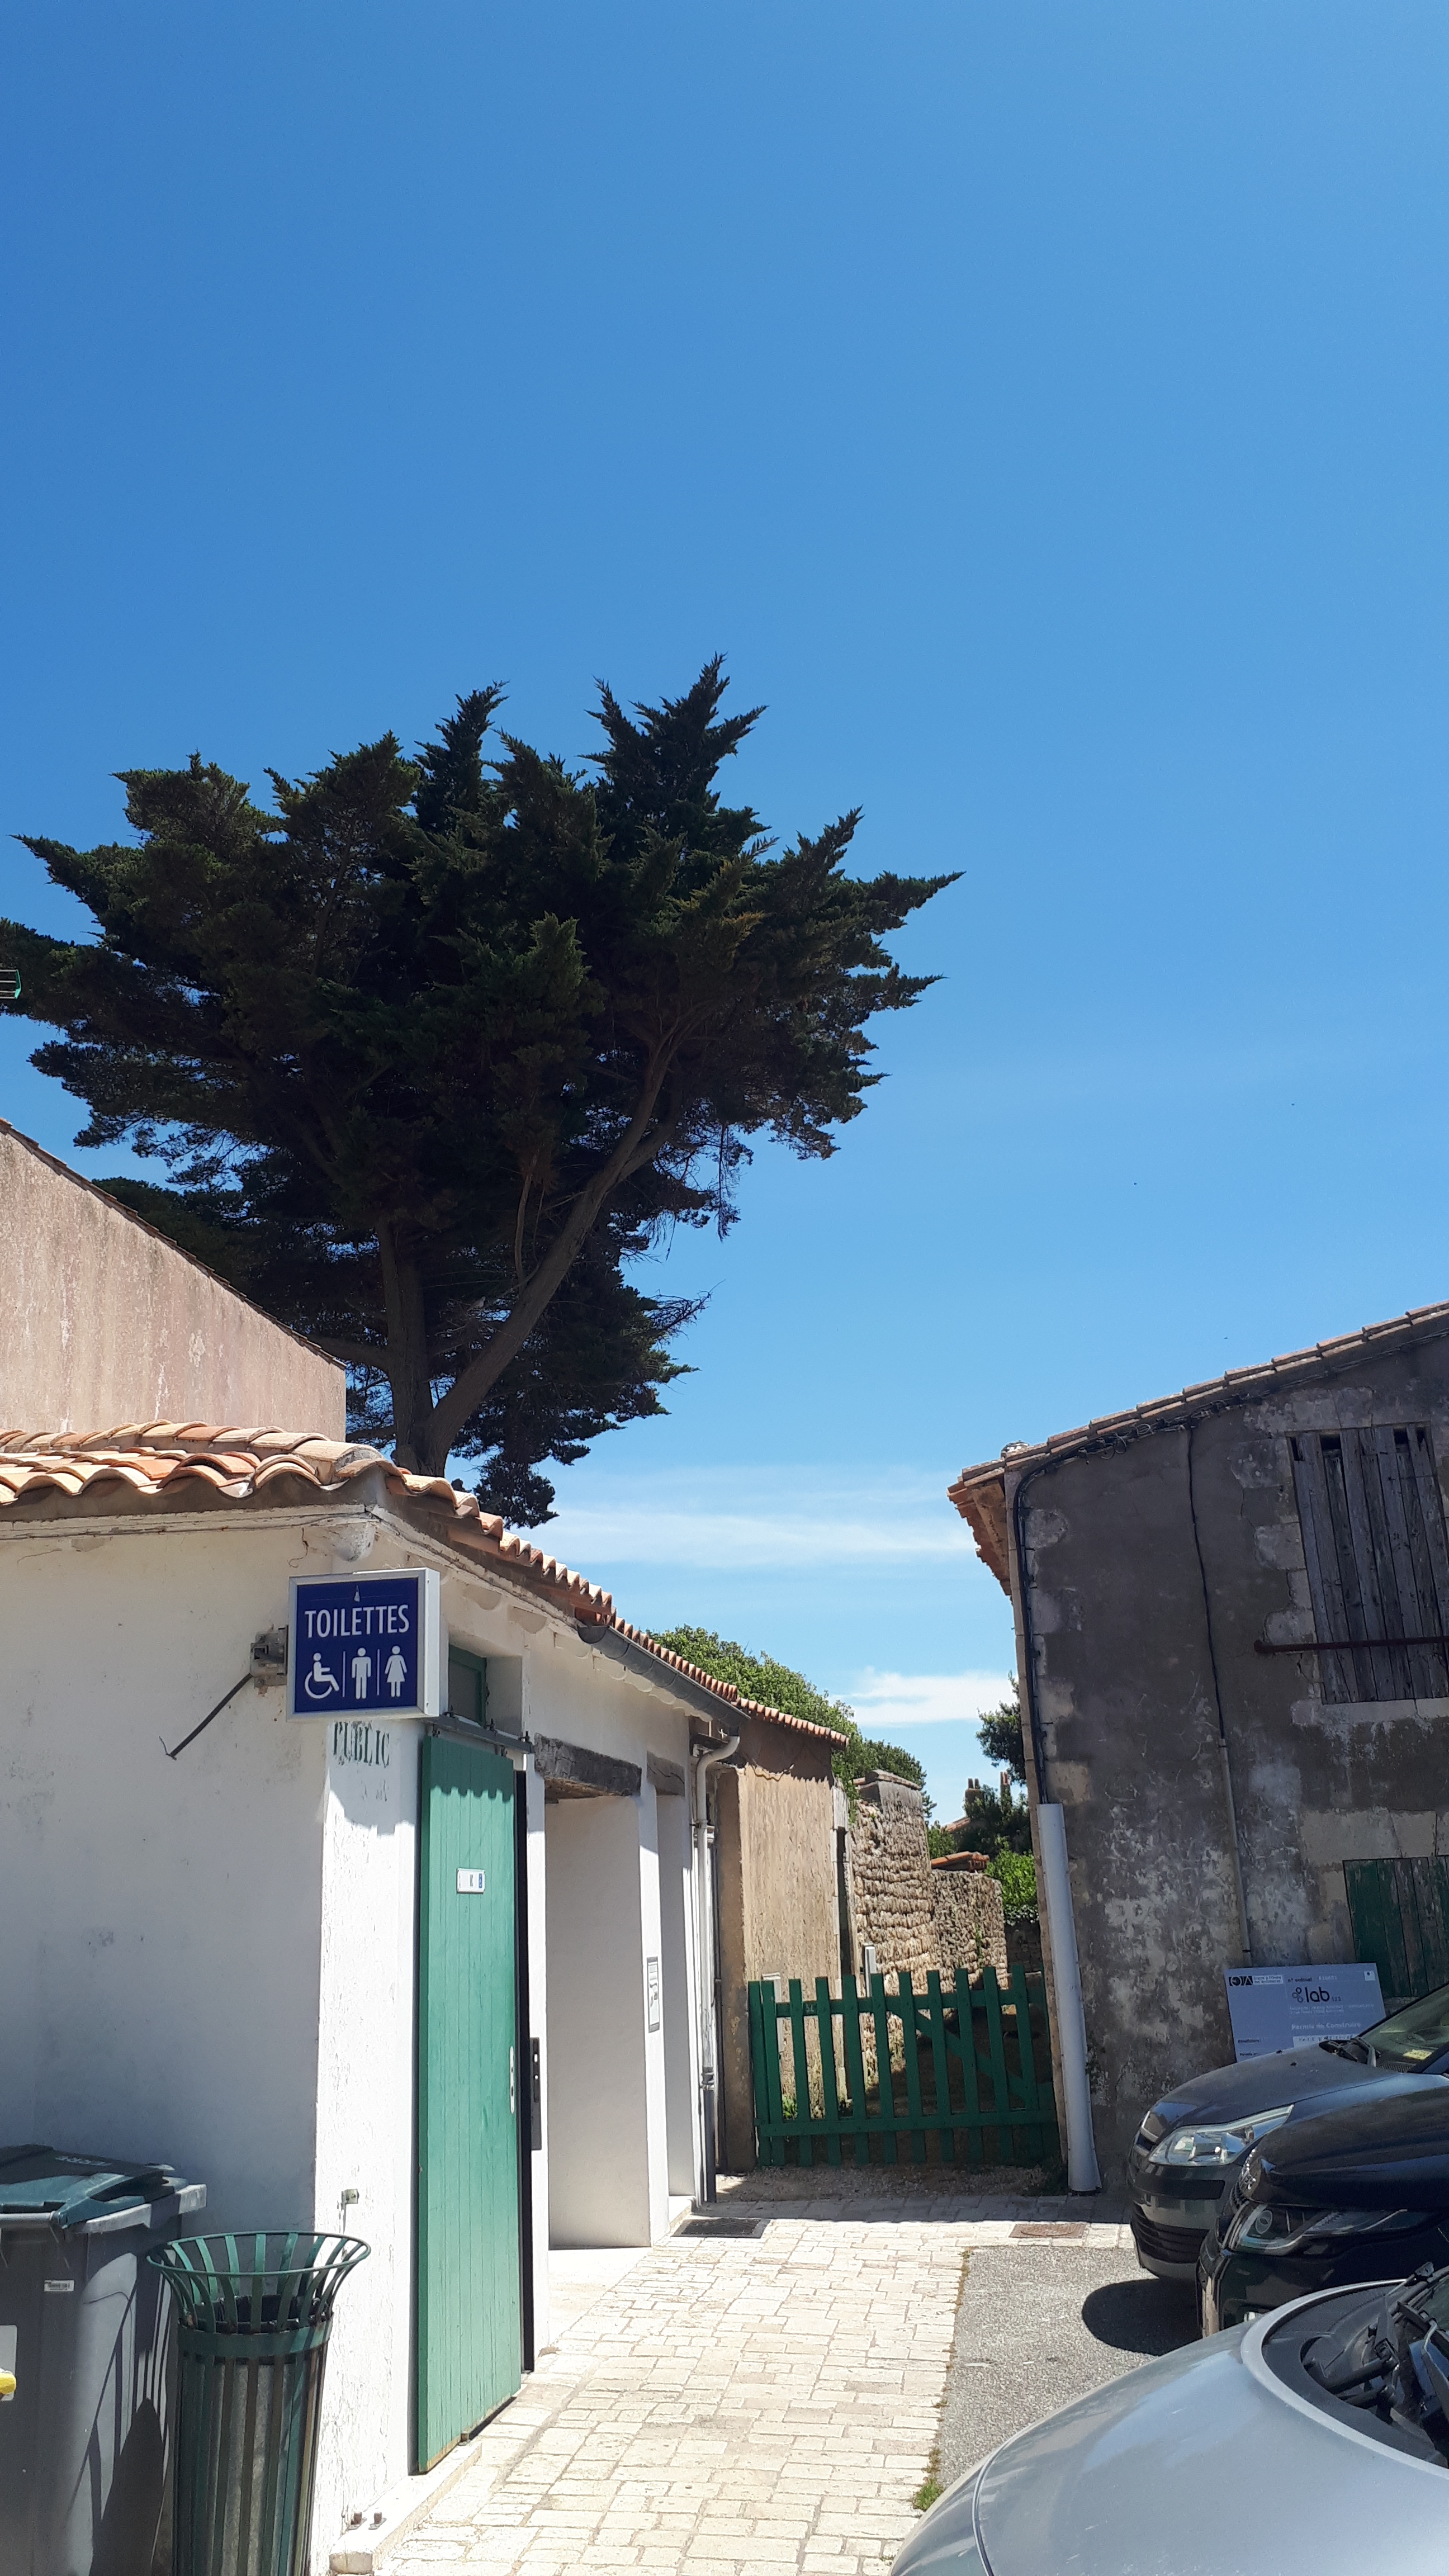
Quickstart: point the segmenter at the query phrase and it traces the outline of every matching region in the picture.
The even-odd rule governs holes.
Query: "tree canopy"
[[[684,1625],[662,1633],[656,1641],[717,1678],[732,1683],[743,1695],[792,1715],[838,1730],[846,1739],[832,1766],[838,1778],[847,1785],[878,1769],[894,1773],[924,1790],[926,1772],[918,1759],[900,1747],[863,1735],[851,1706],[820,1691],[802,1674],[766,1654],[756,1653],[705,1628]]]
[[[993,1710],[982,1714],[978,1722],[978,1737],[990,1762],[1008,1770],[1015,1781],[1025,1786],[1026,1775],[1023,1736],[1023,1720],[1018,1682],[1012,1677],[1009,1695]]]
[[[868,1020],[912,1005],[932,978],[904,975],[880,942],[951,878],[846,874],[856,812],[778,851],[750,807],[725,805],[714,781],[762,712],[722,713],[726,680],[715,660],[682,697],[627,712],[605,687],[597,709],[604,749],[580,769],[495,729],[501,690],[473,691],[411,760],[390,732],[295,782],[271,771],[272,810],[214,763],[120,773],[133,839],[84,851],[32,834],[23,841],[96,918],[95,942],[69,942],[0,922],[4,953],[22,972],[26,1012],[59,1031],[31,1059],[89,1105],[81,1145],[129,1144],[168,1167],[169,1182],[104,1184],[284,1321],[348,1363],[358,1432],[392,1442],[400,1463],[439,1474],[453,1455],[478,1461],[480,1498],[529,1524],[547,1516],[553,1492],[538,1462],[575,1459],[604,1428],[660,1410],[658,1390],[680,1371],[668,1345],[695,1308],[641,1292],[627,1265],[676,1224],[729,1226],[748,1139],[765,1133],[807,1158],[828,1155],[872,1085]]]

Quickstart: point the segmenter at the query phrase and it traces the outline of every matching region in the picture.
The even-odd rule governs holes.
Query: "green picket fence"
[[[816,1978],[812,1997],[792,1978],[786,1997],[778,1997],[772,1980],[750,1983],[748,1993],[758,2152],[762,2164],[784,2165],[792,2147],[801,2164],[839,2164],[848,2141],[854,2163],[928,2160],[931,2138],[942,2161],[1029,2164],[1054,2161],[1059,2154],[1044,1979],[1017,1965],[1003,1988],[989,1965],[977,1979],[958,1968],[944,1990],[940,1971],[927,1972],[923,1994],[907,1972],[899,1972],[893,1992],[878,1972],[863,1996],[850,1976],[834,1994],[827,1978]]]

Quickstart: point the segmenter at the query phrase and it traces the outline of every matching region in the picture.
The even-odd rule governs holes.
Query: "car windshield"
[[[1378,2062],[1412,2069],[1422,2067],[1449,2046],[1449,1984],[1413,2001],[1359,2035],[1359,2045],[1372,2049]]]

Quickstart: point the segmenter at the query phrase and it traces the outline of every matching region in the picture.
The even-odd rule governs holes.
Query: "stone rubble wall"
[[[911,1783],[877,1772],[858,1783],[856,1812],[850,1835],[850,1869],[856,1943],[875,1947],[879,1969],[889,1975],[905,1969],[914,1979],[933,1969],[970,1968],[974,1973],[989,1963],[1004,1979],[1007,1955],[1002,1894],[998,1883],[986,1873],[933,1870],[929,1860],[923,1794]]]
[[[975,1974],[989,1964],[1003,1981],[1008,1973],[1008,1948],[1001,1887],[988,1873],[931,1870],[931,1889],[937,1938],[942,1966],[966,1966]]]

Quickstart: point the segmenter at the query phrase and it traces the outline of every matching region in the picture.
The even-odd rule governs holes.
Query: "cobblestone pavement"
[[[974,2244],[1010,2243],[1012,2226],[1072,2219],[1074,2241],[1119,2244],[1116,2210],[1079,2236],[1081,2203],[962,2194],[955,2175],[757,2175],[721,2200],[719,2219],[760,2228],[758,2236],[678,2235],[645,2254],[564,2327],[517,2399],[482,2432],[477,2460],[386,2556],[387,2576],[442,2566],[549,2576],[577,2569],[687,2571],[689,2576],[738,2576],[786,2568],[853,2576],[887,2567],[917,2518],[911,2505],[937,2439],[965,2253]]]

